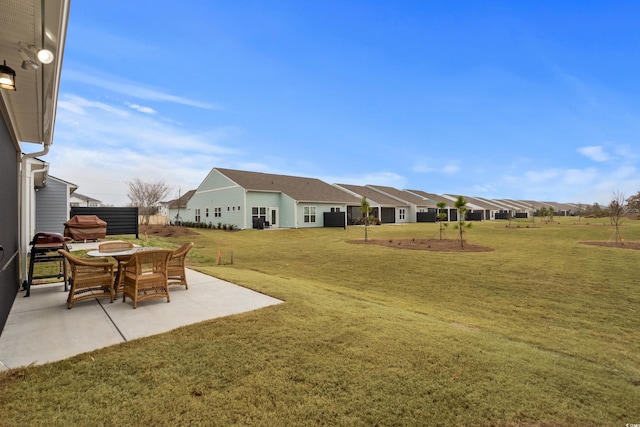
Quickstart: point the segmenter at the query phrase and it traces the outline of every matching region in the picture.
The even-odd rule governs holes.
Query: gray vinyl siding
[[[3,250],[0,259],[0,332],[2,331],[19,287],[19,267],[20,257],[18,253],[19,228],[18,211],[18,153],[12,141],[4,119],[0,116],[0,225],[0,244]]]
[[[36,232],[53,232],[63,234],[64,230],[64,224],[69,218],[68,196],[69,190],[68,185],[58,181],[49,177],[46,182],[44,187],[38,189],[36,193]]]

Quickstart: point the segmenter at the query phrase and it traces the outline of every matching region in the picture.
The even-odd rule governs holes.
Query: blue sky
[[[127,182],[137,178],[151,182],[163,180],[171,187],[170,199],[198,186],[213,167],[218,167],[319,178],[329,183],[372,184],[481,197],[608,204],[614,191],[634,196],[640,189],[640,45],[640,2],[553,1],[301,1],[112,1],[72,1],[60,89],[54,143],[47,157],[52,175],[79,185],[78,192],[114,205],[127,204]]]

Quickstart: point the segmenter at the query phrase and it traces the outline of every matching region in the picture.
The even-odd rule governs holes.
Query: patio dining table
[[[95,250],[88,251],[86,255],[93,257],[112,257],[119,263],[123,261],[127,261],[132,255],[138,252],[152,250],[163,249],[158,247],[134,247],[129,249],[121,250],[114,250],[100,251],[99,249]],[[118,287],[120,282],[120,269],[118,268],[116,272],[114,283],[114,289],[117,296],[119,289]]]
[[[136,253],[142,251],[163,249],[158,247],[135,247],[124,250],[101,251],[97,249],[93,250],[87,252],[87,255],[93,257],[112,257],[116,258],[121,257],[125,259]]]

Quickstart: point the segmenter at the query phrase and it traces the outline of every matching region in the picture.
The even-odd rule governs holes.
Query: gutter
[[[23,154],[21,158],[21,166],[20,173],[18,198],[19,214],[19,234],[20,238],[18,248],[19,248],[21,264],[21,279],[27,278],[27,254],[28,245],[26,239],[31,238],[27,233],[27,224],[31,225],[32,220],[30,216],[31,211],[25,209],[24,198],[30,197],[27,193],[30,189],[26,186],[32,184],[35,174],[39,172],[47,172],[50,166],[46,163],[40,168],[30,171],[28,175],[29,179],[27,181],[27,160],[33,158],[46,155],[49,151],[51,142],[43,142],[43,150],[33,153]],[[29,206],[32,207],[34,203],[32,200]],[[28,214],[29,218],[26,217]]]

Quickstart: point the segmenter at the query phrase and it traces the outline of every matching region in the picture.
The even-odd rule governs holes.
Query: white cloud
[[[602,146],[587,146],[578,148],[578,152],[594,161],[601,162],[605,162],[610,159],[610,155],[605,152],[604,151]]]
[[[587,185],[594,182],[598,179],[599,173],[596,168],[590,168],[586,169],[569,169],[563,172],[563,176],[562,180],[563,184],[568,185]]]
[[[552,181],[557,179],[560,175],[560,171],[556,169],[546,169],[548,170],[533,171],[529,171],[525,172],[524,176],[526,181],[532,183],[544,183]]]
[[[460,166],[455,163],[448,163],[443,165],[431,166],[425,161],[415,164],[411,169],[413,172],[422,173],[442,173],[451,175],[456,173],[460,171]]]
[[[472,189],[474,193],[485,194],[492,194],[496,193],[496,188],[493,186],[489,184],[476,184],[472,186]]]
[[[102,88],[112,92],[150,101],[169,102],[210,110],[223,110],[220,106],[213,104],[172,95],[153,88],[146,87],[136,82],[130,82],[118,76],[94,70],[84,72],[71,68],[65,70],[65,80],[71,82],[77,82]]]
[[[242,154],[232,147],[230,140],[241,134],[241,130],[233,127],[222,127],[196,132],[167,122],[157,115],[145,114],[135,114],[125,106],[115,106],[102,102],[93,101],[74,95],[66,95],[60,99],[54,138],[54,145],[49,155],[52,175],[79,185],[79,192],[114,205],[123,205],[128,203],[126,182],[136,178],[152,182],[164,180],[177,191],[178,186],[184,191],[196,188],[212,167],[227,161]]]
[[[459,165],[455,164],[447,164],[440,170],[443,172],[447,174],[452,174],[456,173],[460,171],[460,169]]]
[[[128,104],[128,106],[132,109],[136,110],[143,113],[150,114],[155,114],[158,112],[154,110],[154,109],[150,107],[146,107],[136,104]]]

